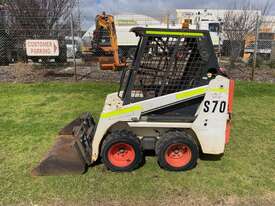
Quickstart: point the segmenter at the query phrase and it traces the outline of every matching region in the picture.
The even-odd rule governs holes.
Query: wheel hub
[[[171,144],[167,149],[165,155],[166,162],[170,165],[174,167],[182,167],[186,165],[191,161],[192,157],[191,149],[186,145],[184,144]]]
[[[133,163],[135,159],[135,152],[133,146],[129,144],[123,143],[116,143],[109,148],[108,155],[108,160],[109,158],[110,163],[117,167],[126,167]]]

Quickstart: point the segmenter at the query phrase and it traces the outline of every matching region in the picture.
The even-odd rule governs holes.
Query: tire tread
[[[107,136],[104,141],[101,148],[101,157],[103,162],[107,168],[114,172],[127,171],[131,171],[137,168],[141,165],[143,157],[143,155],[141,147],[141,143],[140,141],[135,134],[130,131],[126,130],[116,130],[107,135]],[[116,140],[124,140],[131,141],[139,147],[139,154],[135,154],[141,157],[136,157],[138,158],[136,163],[132,166],[128,168],[124,168],[120,169],[113,167],[110,166],[107,159],[104,154],[106,151],[105,152],[105,147],[111,142],[115,141]]]
[[[167,132],[163,134],[163,135],[157,143],[155,148],[156,154],[158,158],[158,162],[160,166],[161,167],[167,170],[174,171],[182,171],[192,169],[196,165],[199,154],[199,148],[196,142],[192,136],[188,133],[184,131],[175,130],[171,130]],[[185,139],[185,141],[189,142],[189,144],[193,145],[192,158],[192,163],[187,165],[182,168],[173,168],[166,163],[165,162],[163,157],[161,157],[162,150],[168,145],[171,144],[178,143],[178,140],[183,140],[181,139]]]

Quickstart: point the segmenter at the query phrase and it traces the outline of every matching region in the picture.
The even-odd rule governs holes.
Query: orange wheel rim
[[[135,151],[132,145],[125,143],[116,143],[109,148],[108,153],[108,159],[112,165],[116,166],[117,167],[126,167],[130,165],[134,162],[135,158]]]
[[[190,162],[192,158],[192,154],[191,150],[187,145],[183,144],[171,144],[167,149],[165,153],[165,159],[166,161],[170,166],[178,168],[186,165]]]

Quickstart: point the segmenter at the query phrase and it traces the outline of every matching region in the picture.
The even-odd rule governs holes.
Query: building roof
[[[244,11],[242,10],[234,10],[216,9],[178,9],[176,10],[177,18],[181,18],[192,17],[198,15],[198,14],[208,16],[213,16],[213,18],[220,19],[224,19],[226,12],[231,11],[238,13],[240,13]],[[260,16],[261,14],[261,10],[252,10],[249,12],[254,12],[259,14]]]
[[[140,26],[144,27],[150,25],[148,26],[153,27],[158,26],[162,24],[161,21],[152,17],[140,14],[126,13],[122,14],[114,15],[114,19],[115,21],[116,27],[125,27],[127,30],[128,31],[133,27]],[[93,21],[93,24],[87,31],[84,35],[83,38],[87,37],[91,37],[95,28],[95,25]]]
[[[115,15],[114,17],[116,25],[121,26],[132,26],[147,25],[153,25],[160,24],[160,21],[152,17],[144,15],[138,14],[118,14],[120,15]]]

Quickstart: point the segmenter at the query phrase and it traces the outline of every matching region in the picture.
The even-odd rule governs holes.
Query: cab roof
[[[207,36],[209,35],[209,31],[205,30],[200,30],[182,29],[173,29],[155,28],[149,28],[139,27],[135,27],[130,30],[130,31],[136,33],[137,36],[164,36],[168,37],[172,36],[179,37],[179,36],[186,37],[192,37],[194,38]]]

